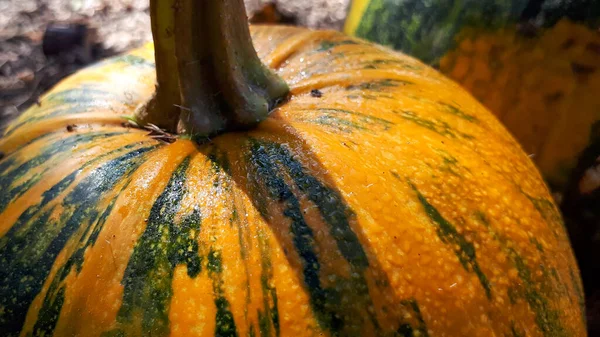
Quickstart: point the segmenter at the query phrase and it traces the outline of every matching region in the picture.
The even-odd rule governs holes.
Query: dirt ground
[[[0,128],[15,116],[37,101],[38,97],[67,75],[96,60],[123,52],[151,40],[150,21],[148,14],[149,0],[1,0],[0,5]],[[341,27],[349,0],[245,0],[250,15],[260,10],[269,3],[273,3],[281,14],[289,21],[302,25],[315,28],[329,28],[336,29]],[[95,30],[95,34],[88,34],[94,42],[90,48],[81,47],[63,48],[64,52],[59,55],[46,52],[42,48],[43,37],[47,26],[55,22],[80,22]]]

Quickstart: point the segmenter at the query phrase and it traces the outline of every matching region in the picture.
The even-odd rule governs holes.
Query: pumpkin
[[[260,26],[252,28],[253,49],[241,1],[227,0],[215,2],[152,2],[154,44],[89,67],[64,80],[9,126],[1,141],[0,184],[2,191],[0,205],[0,334],[4,336],[484,336],[586,336],[580,275],[560,216],[537,169],[504,127],[463,89],[416,59],[331,31],[312,31],[291,27]],[[174,82],[181,84],[181,95],[172,95]],[[167,99],[181,107],[174,116]],[[203,28],[205,39],[192,39]],[[250,51],[267,66],[253,62]],[[266,105],[274,110],[264,117]]]
[[[347,33],[388,45],[422,59],[462,85],[495,114],[508,128],[533,158],[550,185],[558,191],[563,192],[580,155],[598,135],[600,120],[600,73],[598,66],[600,62],[600,2],[591,0],[575,1],[564,0],[552,1],[505,1],[493,0],[479,1],[355,0],[344,29]]]

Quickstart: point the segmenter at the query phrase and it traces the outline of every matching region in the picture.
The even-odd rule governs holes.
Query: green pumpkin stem
[[[156,86],[157,90],[150,100],[136,112],[136,120],[140,125],[154,124],[163,129],[175,133],[176,131],[180,116],[180,104],[181,98],[180,94],[177,61],[175,54],[175,37],[173,33],[175,28],[174,23],[173,7],[178,0],[150,0],[151,25],[154,42],[157,80]]]
[[[201,137],[211,136],[225,131],[250,129],[267,117],[272,108],[288,94],[289,89],[286,83],[262,63],[253,47],[243,0],[151,0],[151,15],[157,67],[157,92],[150,102],[138,112],[137,119],[142,124],[152,123],[173,133],[177,128],[186,134]]]

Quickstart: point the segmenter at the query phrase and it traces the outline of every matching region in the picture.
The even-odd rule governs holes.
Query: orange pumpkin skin
[[[533,164],[499,122],[459,86],[412,58],[333,32],[312,32],[297,28],[254,27],[253,36],[258,55],[291,85],[292,96],[254,131],[224,134],[201,146],[182,138],[169,145],[142,130],[123,126],[125,118],[155,90],[151,46],[89,68],[63,81],[8,128],[0,144],[1,213],[0,232],[0,331],[7,336],[136,336],[586,336],[579,274],[558,211]]]

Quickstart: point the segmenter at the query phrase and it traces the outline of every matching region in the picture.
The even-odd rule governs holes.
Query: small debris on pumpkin
[[[312,97],[321,98],[323,94],[320,90],[316,89],[312,89],[314,90],[311,90],[310,94]]]
[[[177,137],[174,135],[169,133],[155,125],[155,124],[150,123],[145,126],[142,128],[151,132],[147,135],[154,139],[167,143],[172,143],[176,141]]]

